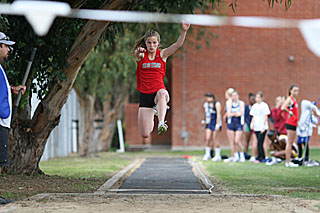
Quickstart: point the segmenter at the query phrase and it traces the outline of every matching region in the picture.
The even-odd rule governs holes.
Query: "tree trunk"
[[[122,119],[123,117],[123,112],[125,103],[128,102],[128,95],[124,95],[116,98],[114,104],[109,101],[107,101],[111,99],[106,99],[108,100],[104,102],[104,119],[103,127],[99,141],[98,146],[98,151],[109,151],[110,148],[112,143],[113,136],[116,130],[116,120],[118,119]]]
[[[103,104],[100,99],[96,98],[95,107],[95,118],[93,135],[93,139],[89,147],[89,155],[92,156],[97,157],[98,155],[98,146],[99,140],[101,136],[102,129],[103,123]]]
[[[18,123],[18,126],[12,131],[12,135],[10,137],[10,166],[7,170],[11,173],[20,174],[37,174],[41,173],[39,166],[39,162],[44,150],[48,138],[51,132],[59,123],[61,110],[67,99],[69,93],[77,76],[79,69],[108,26],[111,22],[88,21],[82,29],[78,37],[74,43],[67,58],[68,67],[64,70],[67,80],[61,81],[57,79],[55,83],[46,96],[43,101],[40,102],[31,121],[23,123]],[[101,8],[104,9],[115,9],[119,10],[128,9],[132,4],[133,0],[106,0]]]
[[[81,113],[83,113],[79,118],[79,126],[83,127],[84,131],[79,132],[82,136],[81,138],[79,152],[80,156],[85,157],[89,155],[89,147],[92,142],[93,142],[94,126],[94,115],[95,113],[94,108],[94,104],[95,100],[94,96],[87,94],[81,94],[81,96],[78,96],[79,100],[80,110]]]

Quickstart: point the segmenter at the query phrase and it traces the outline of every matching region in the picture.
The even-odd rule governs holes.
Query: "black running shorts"
[[[152,108],[156,105],[154,102],[155,96],[156,98],[157,93],[149,94],[145,94],[140,92],[139,102],[139,104],[140,102],[139,107]]]
[[[287,130],[291,130],[296,131],[297,127],[289,124],[286,124],[286,126]]]

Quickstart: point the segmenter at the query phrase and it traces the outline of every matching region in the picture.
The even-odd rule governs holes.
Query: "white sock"
[[[245,158],[244,153],[245,152],[240,152],[240,158],[243,159]]]
[[[239,159],[239,152],[235,152],[234,157],[235,159]]]
[[[219,148],[215,148],[215,156],[219,156],[220,157],[221,156],[220,152],[221,154],[221,149]]]
[[[209,156],[210,156],[211,147],[205,147],[205,154]]]
[[[276,162],[277,161],[275,157],[272,157],[272,161]]]

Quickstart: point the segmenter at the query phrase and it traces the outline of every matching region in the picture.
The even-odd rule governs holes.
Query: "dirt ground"
[[[270,212],[274,213],[279,212],[305,213],[312,212],[320,212],[320,201],[310,201],[280,197],[262,196],[259,197],[238,195],[119,195],[113,194],[97,195],[89,194],[67,195],[53,195],[39,196],[30,200],[25,200],[10,204],[0,208],[0,213],[9,212],[17,212],[21,213],[28,212],[36,213],[45,212],[49,213],[54,212],[80,212],[78,213],[97,212],[160,212],[219,212]]]
[[[39,175],[34,176],[18,175],[0,175],[0,195],[9,199],[19,200],[41,193],[91,193],[96,191],[106,180],[101,178],[82,178],[84,179],[76,178],[71,178],[55,176]]]

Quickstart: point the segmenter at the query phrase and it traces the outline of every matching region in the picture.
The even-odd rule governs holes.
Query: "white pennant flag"
[[[308,47],[316,56],[320,57],[320,19],[313,19],[311,20],[301,20],[299,23],[299,28],[305,40]]]

